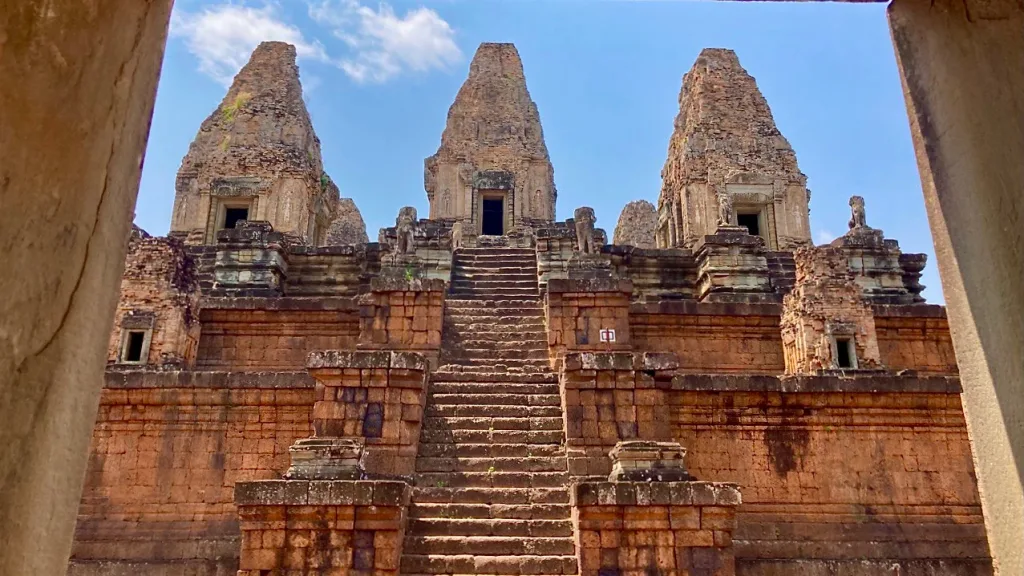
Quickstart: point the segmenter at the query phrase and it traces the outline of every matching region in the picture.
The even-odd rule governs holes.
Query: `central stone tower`
[[[430,205],[429,219],[461,222],[464,229],[474,234],[503,235],[515,228],[554,221],[556,193],[553,177],[553,170],[543,136],[538,110],[527,89],[521,60],[514,44],[484,43],[478,48],[470,67],[470,72],[448,113],[446,125],[438,152],[425,160],[425,187]]]

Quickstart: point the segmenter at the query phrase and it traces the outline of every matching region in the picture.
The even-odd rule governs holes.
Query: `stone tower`
[[[470,72],[448,113],[446,125],[438,152],[425,160],[425,186],[430,204],[430,219],[463,221],[476,234],[504,234],[514,227],[554,221],[556,195],[552,167],[544,140],[538,110],[527,89],[521,60],[514,44],[483,43],[478,49],[470,66]]]
[[[724,210],[732,225],[746,226],[752,234],[761,236],[769,250],[789,250],[810,243],[806,178],[799,170],[793,149],[777,128],[768,105],[752,77],[743,69],[734,51],[723,49],[704,49],[693,67],[684,77],[679,100],[680,107],[662,174],[662,188],[658,204],[659,217],[657,239],[659,247],[682,247],[697,249],[706,235],[717,231],[721,204],[731,202],[732,210]]]
[[[627,203],[621,212],[614,232],[613,243],[620,245],[628,245],[645,249],[656,248],[655,238],[658,216],[655,206],[646,200],[638,200]]]
[[[248,63],[240,70],[220,105],[202,124],[178,171],[171,232],[185,237],[190,244],[214,244],[217,230],[234,227],[237,220],[264,220],[295,241],[315,245],[322,244],[335,211],[339,196],[338,189],[323,170],[319,142],[302,98],[294,46],[280,42],[264,42],[257,47]]]

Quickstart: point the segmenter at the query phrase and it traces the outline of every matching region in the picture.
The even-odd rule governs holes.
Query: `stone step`
[[[500,372],[507,370],[529,372],[538,372],[550,369],[548,361],[539,359],[519,359],[497,358],[492,356],[482,357],[474,356],[470,357],[464,356],[457,356],[450,358],[444,354],[445,363],[472,369],[487,369]]]
[[[566,486],[568,482],[568,472],[555,471],[543,472],[524,472],[518,471],[498,472],[416,472],[417,482],[427,486],[449,487],[456,488],[472,487],[515,488],[549,488]]]
[[[540,556],[567,555],[576,553],[573,539],[566,537],[537,537],[523,538],[500,536],[406,536],[404,550],[411,554],[429,553],[433,555],[442,554],[461,554],[468,553],[478,556],[497,556],[520,555]]]
[[[452,343],[465,347],[489,349],[497,345],[513,345],[519,347],[526,347],[547,349],[547,333],[542,327],[520,328],[513,324],[495,327],[480,323],[473,324],[449,321],[445,323],[445,335],[450,339],[443,344],[447,347]],[[477,328],[469,328],[472,324]]]
[[[430,505],[447,505],[463,507],[475,506],[482,507],[493,507],[489,513],[495,516],[484,517],[507,517],[524,518],[523,513],[519,508],[533,507],[537,514],[554,514],[553,510],[545,513],[543,506],[556,505],[567,508],[569,501],[569,493],[566,487],[527,488],[496,488],[464,487],[458,488],[447,486],[427,485],[417,477],[417,483],[413,490],[412,500],[413,506]],[[472,517],[476,517],[481,513],[478,508]],[[502,509],[498,507],[503,505],[508,509]],[[555,517],[549,515],[539,517]]]
[[[471,291],[453,291],[452,296],[460,299],[489,301],[494,300],[506,300],[530,296],[534,296],[538,294],[538,289],[522,290],[501,289],[503,290]]]
[[[566,454],[560,444],[495,443],[457,443],[451,442],[439,443],[421,442],[418,451],[418,457],[445,458],[459,457],[464,458],[526,457],[552,457],[559,456],[564,459]]]
[[[536,270],[482,266],[466,266],[460,265],[453,271],[452,278],[456,280],[478,281],[485,280],[496,280],[527,281],[537,283],[537,277]]]
[[[540,315],[510,315],[506,316],[486,315],[482,309],[480,312],[471,314],[448,315],[443,320],[443,330],[461,333],[468,333],[477,332],[485,334],[523,334],[523,338],[538,339],[542,342],[547,342],[547,332],[544,317]]]
[[[422,536],[486,536],[509,537],[571,537],[573,533],[571,520],[529,520],[507,519],[460,519],[438,518],[411,519],[408,526],[409,533]]]
[[[543,363],[548,361],[549,354],[547,348],[525,348],[521,347],[501,348],[470,347],[463,348],[459,347],[455,348],[450,347],[445,350],[447,358],[457,361],[465,359],[479,360],[496,364],[504,361],[511,360],[537,361]]]
[[[439,393],[436,389],[432,389],[429,399],[435,405],[446,405],[450,404],[467,405],[499,405],[522,406],[548,406],[561,407],[560,396],[556,393],[549,393],[543,394],[537,393],[517,394],[507,393],[505,388],[495,387],[494,392],[467,392],[451,394]]]
[[[521,418],[561,417],[562,411],[561,406],[535,406],[499,405],[477,404],[473,405],[459,404],[452,404],[434,405],[429,403],[424,411],[424,417],[482,417],[494,419]]]
[[[466,355],[484,357],[518,358],[522,354],[529,354],[530,359],[543,359],[548,357],[548,349],[546,345],[540,344],[535,340],[520,340],[517,335],[515,340],[504,341],[500,340],[482,340],[475,334],[455,334],[448,332],[449,342],[445,343],[444,350],[448,356],[459,355]]]
[[[452,382],[438,382],[431,382],[430,389],[431,398],[440,403],[437,398],[448,395],[456,395],[464,398],[470,395],[505,396],[533,395],[542,396],[548,396],[552,395],[559,399],[559,388],[557,384],[505,383],[498,385],[491,383]],[[499,404],[504,402],[492,400],[490,403]]]
[[[431,429],[424,428],[421,432],[420,441],[425,443],[444,444],[473,443],[498,443],[538,445],[561,444],[564,440],[563,430],[519,430],[483,429],[455,430],[439,428]]]
[[[446,311],[458,310],[468,308],[484,308],[491,310],[499,311],[504,309],[515,310],[527,309],[531,310],[539,310],[543,312],[541,299],[539,297],[529,298],[496,298],[491,301],[482,303],[480,299],[466,298],[465,299],[452,296],[445,301]]]
[[[461,275],[467,277],[515,278],[524,277],[536,282],[538,278],[537,268],[533,262],[518,262],[506,260],[499,261],[481,261],[457,262],[452,268],[453,275],[457,277]]]
[[[426,554],[403,554],[401,565],[401,574],[438,574],[461,575],[477,574],[498,575],[577,575],[577,563],[575,555],[553,556],[488,556],[468,554],[452,555]]]
[[[562,472],[567,471],[567,462],[564,454],[560,456],[540,457],[454,457],[450,458],[438,457],[416,457],[416,473],[448,472],[461,473],[483,472],[488,473],[511,472]]]
[[[445,366],[443,370],[435,371],[432,375],[431,379],[438,382],[483,384],[506,383],[557,383],[557,376],[547,367],[527,371],[509,372],[496,372],[488,369],[474,370],[452,370],[458,368],[473,368],[464,366]]]
[[[532,288],[537,289],[537,282],[535,278],[528,278],[520,279],[504,276],[490,275],[486,277],[463,278],[457,275],[452,283],[456,291],[464,288],[477,289]]]
[[[505,251],[483,252],[462,252],[460,251],[453,255],[453,262],[468,262],[479,261],[502,260],[510,260],[526,262],[536,265],[537,260],[535,252]]]
[[[444,313],[444,319],[468,321],[472,319],[480,319],[475,322],[496,323],[502,320],[513,320],[531,323],[544,322],[544,309],[540,306],[500,306],[491,302],[484,302],[477,300],[473,300],[474,306],[464,305],[447,307]]]
[[[566,520],[571,518],[571,506],[566,503],[569,496],[565,495],[566,501],[554,503],[495,503],[431,502],[427,501],[415,502],[409,507],[409,517],[427,519],[436,518],[459,519],[499,519],[532,520],[544,519],[551,520]],[[468,488],[464,491],[476,490]],[[451,490],[449,489],[434,489],[438,490]]]
[[[519,430],[524,431],[547,430],[557,430],[561,431],[563,426],[562,417],[558,416],[534,417],[526,418],[522,417],[448,416],[424,416],[423,421],[423,428],[429,430],[439,429],[456,430]]]

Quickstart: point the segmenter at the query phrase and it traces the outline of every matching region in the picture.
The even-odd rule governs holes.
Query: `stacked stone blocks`
[[[308,481],[281,480],[237,484],[234,500],[238,506],[242,539],[238,576],[346,576],[351,574],[397,575],[406,524],[406,510],[409,503],[411,489],[406,483],[397,481]]]
[[[571,496],[578,533],[581,575],[632,574],[657,574],[731,576],[735,574],[735,561],[732,545],[732,536],[736,526],[736,508],[741,502],[740,492],[736,484],[703,482],[584,482],[574,485]]]

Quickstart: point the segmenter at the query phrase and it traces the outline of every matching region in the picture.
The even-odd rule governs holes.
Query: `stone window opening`
[[[833,348],[836,367],[842,369],[857,369],[857,363],[856,352],[854,340],[851,336],[833,336]]]
[[[151,336],[151,330],[124,330],[122,334],[119,361],[124,364],[145,364],[147,360]]]

